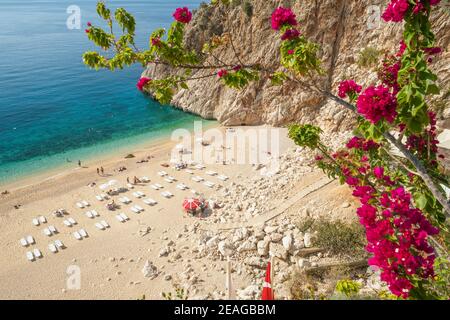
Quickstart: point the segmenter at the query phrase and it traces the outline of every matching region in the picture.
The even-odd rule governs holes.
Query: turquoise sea
[[[101,23],[95,12],[96,0],[34,0],[0,0],[0,184],[56,167],[72,165],[67,160],[75,162],[79,159],[85,161],[96,156],[132,146],[152,139],[161,138],[175,128],[192,128],[194,120],[199,118],[167,106],[163,106],[140,93],[135,86],[143,68],[137,65],[128,69],[114,72],[89,70],[82,62],[82,52],[94,49],[84,32],[88,20],[97,25]],[[147,46],[149,33],[157,27],[168,27],[172,21],[172,12],[179,6],[197,7],[201,0],[122,0],[124,1],[105,1],[110,8],[124,7],[135,16],[137,23],[137,43],[140,48]],[[78,6],[81,11],[81,29],[67,29],[66,22],[68,17],[67,8],[72,5]]]

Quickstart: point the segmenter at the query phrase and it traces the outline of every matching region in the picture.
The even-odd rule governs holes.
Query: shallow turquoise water
[[[84,34],[84,29],[88,20],[97,25],[101,23],[95,12],[95,0],[67,1],[63,0],[41,1],[28,1],[0,0],[0,183],[61,165],[67,165],[66,158],[74,161],[86,159],[98,154],[110,152],[116,148],[121,148],[166,135],[174,128],[182,127],[191,128],[194,120],[199,118],[160,104],[143,95],[134,87],[142,71],[142,67],[138,66],[115,72],[89,70],[81,61],[83,51],[94,49]],[[157,27],[168,27],[172,20],[171,14],[178,5],[196,8],[200,0],[153,1],[149,0],[105,1],[111,8],[124,7],[136,16],[137,24],[137,44],[141,47],[146,47],[149,33]],[[80,7],[82,27],[78,30],[70,30],[66,27],[67,7],[74,4]]]

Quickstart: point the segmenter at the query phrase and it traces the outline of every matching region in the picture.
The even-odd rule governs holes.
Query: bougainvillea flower
[[[187,7],[182,7],[184,8],[177,8],[173,14],[173,18],[174,17],[176,21],[186,24],[190,22],[192,18],[192,14]]]
[[[137,88],[141,91],[143,91],[143,88],[152,80],[149,78],[145,77],[141,77],[138,82],[136,86],[137,86]]]

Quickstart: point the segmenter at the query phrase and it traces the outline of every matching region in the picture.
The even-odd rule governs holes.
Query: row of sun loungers
[[[99,216],[98,212],[95,210],[90,210],[92,211],[87,211],[85,214],[87,217],[92,219]]]
[[[42,254],[40,250],[36,248],[32,251],[30,251],[26,252],[27,259],[30,261],[34,261],[35,259],[43,257],[42,256]]]
[[[174,196],[171,192],[167,191],[165,191],[161,193],[162,196],[169,199],[170,198]]]
[[[47,223],[47,221],[45,217],[43,216],[38,217],[33,219],[32,220],[33,225],[38,226],[42,223],[42,224]]]
[[[67,219],[63,221],[64,224],[69,227],[73,227],[72,226],[77,224],[77,223],[74,219],[70,217],[70,218]]]
[[[143,200],[144,203],[149,205],[152,206],[156,205],[157,203],[158,202],[150,198],[148,199]]]
[[[84,200],[80,202],[78,202],[76,203],[77,207],[82,208],[80,209],[87,207],[91,205],[86,201]]]
[[[143,211],[145,210],[141,207],[137,205],[134,206],[130,208],[131,210],[132,211],[137,214],[138,214]]]
[[[181,190],[185,190],[189,188],[184,184],[182,183],[180,184],[179,184],[175,187]]]
[[[154,184],[149,187],[153,188],[154,190],[158,190],[163,188],[163,186],[159,184]]]
[[[116,218],[118,221],[123,223],[129,220],[130,220],[126,214],[124,213],[118,213],[120,214],[116,215]]]
[[[173,183],[174,181],[178,181],[173,177],[169,176],[163,180],[165,180],[165,181],[169,183]]]
[[[163,177],[168,175],[168,173],[164,171],[159,171],[158,174],[159,176]]]
[[[35,242],[34,238],[30,235],[29,235],[25,237],[20,239],[20,244],[24,247],[28,247],[26,246],[31,245],[35,244]]]
[[[103,230],[107,229],[105,228],[110,228],[109,224],[104,220],[101,221],[97,223],[95,223],[95,225],[98,229]]]
[[[99,194],[101,195],[96,195],[96,199],[100,201],[108,200],[109,199],[107,195],[105,194]]]
[[[82,240],[83,238],[87,238],[88,236],[87,232],[83,229],[80,229],[80,230],[73,233],[74,237],[78,240]]]
[[[53,253],[57,253],[60,250],[64,249],[65,247],[63,243],[59,240],[55,240],[54,242],[49,244],[48,246],[49,250]]]
[[[120,202],[126,204],[128,204],[132,202],[128,197],[123,197],[119,199]]]
[[[46,235],[50,237],[51,236],[58,233],[57,229],[53,226],[52,225],[50,226],[49,227],[44,229],[43,232]]]

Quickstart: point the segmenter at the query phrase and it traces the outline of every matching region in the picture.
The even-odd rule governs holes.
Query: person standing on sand
[[[78,160],[78,166],[81,167],[81,160]]]
[[[102,166],[100,169],[102,175],[104,175],[104,169]]]
[[[98,176],[100,172],[98,167],[96,170],[97,170],[97,171]]]
[[[129,177],[127,177],[127,183],[131,182],[129,181]]]

